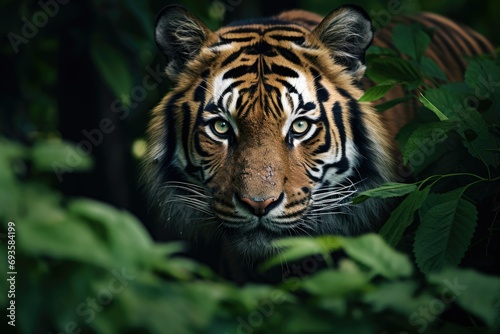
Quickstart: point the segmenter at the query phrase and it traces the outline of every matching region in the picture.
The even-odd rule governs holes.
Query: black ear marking
[[[177,76],[182,70],[186,62],[196,56],[199,51],[210,35],[211,31],[204,23],[182,6],[176,5],[171,5],[163,8],[158,15],[155,27],[155,41],[158,47],[165,56],[167,60],[167,65],[166,72],[170,79],[175,80]]]
[[[365,63],[365,52],[372,42],[374,34],[372,23],[370,18],[366,12],[360,7],[353,5],[345,5],[338,8],[325,17],[313,32],[330,50],[331,54],[337,61],[348,69],[356,79],[360,80],[364,74],[366,68]]]

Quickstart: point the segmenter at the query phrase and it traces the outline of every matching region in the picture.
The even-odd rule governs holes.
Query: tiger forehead
[[[267,117],[281,119],[299,111],[310,111],[315,100],[312,92],[314,88],[314,76],[311,72],[312,64],[308,62],[305,53],[309,47],[304,47],[306,36],[311,33],[299,26],[292,24],[288,25],[252,25],[221,28],[217,33],[219,41],[210,47],[212,51],[218,54],[218,61],[212,64],[212,98],[206,109],[212,113],[227,112],[234,117],[242,119],[263,113]]]
[[[299,45],[303,44],[309,31],[297,25],[291,24],[286,25],[254,25],[230,27],[221,28],[217,33],[220,39],[219,45],[227,43],[240,43],[250,45],[253,43],[264,41],[272,45],[287,43],[293,43]]]

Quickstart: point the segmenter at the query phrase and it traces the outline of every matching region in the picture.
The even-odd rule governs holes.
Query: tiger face
[[[272,240],[292,235],[339,234],[353,234],[369,229],[380,213],[380,208],[370,204],[351,206],[350,199],[357,192],[388,180],[391,161],[387,136],[376,115],[369,106],[356,102],[362,94],[359,84],[364,72],[364,54],[373,37],[373,30],[368,16],[358,7],[344,6],[331,13],[312,31],[297,23],[275,19],[237,24],[212,32],[198,19],[180,6],[168,6],[159,14],[156,31],[156,43],[167,58],[167,74],[176,85],[154,111],[149,130],[149,148],[145,162],[147,183],[153,198],[162,210],[166,219],[180,231],[215,240],[220,239],[241,254],[251,258],[263,258],[273,253]]]

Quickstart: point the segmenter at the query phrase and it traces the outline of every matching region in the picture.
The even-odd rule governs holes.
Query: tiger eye
[[[220,119],[218,120],[216,120],[213,124],[213,128],[217,134],[222,135],[226,134],[229,130],[230,126],[228,122],[224,120]]]
[[[292,123],[292,131],[296,134],[301,134],[305,133],[308,129],[309,128],[309,124],[306,120],[302,119],[298,119]]]

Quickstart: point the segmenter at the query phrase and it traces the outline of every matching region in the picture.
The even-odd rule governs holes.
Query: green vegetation
[[[452,309],[465,317],[466,326],[494,331],[499,325],[500,278],[456,267],[470,241],[470,226],[475,223],[473,205],[462,199],[463,187],[445,194],[429,194],[429,190],[417,190],[424,184],[390,184],[364,194],[357,198],[399,196],[410,193],[395,212],[408,203],[412,195],[424,192],[430,203],[421,198],[420,214],[423,218],[415,238],[415,255],[418,267],[426,274],[422,276],[409,256],[395,250],[379,236],[372,234],[354,238],[327,236],[316,238],[296,238],[280,240],[277,244],[286,249],[280,258],[270,260],[265,267],[280,265],[285,260],[302,260],[302,269],[279,285],[247,285],[242,288],[218,278],[205,267],[185,258],[173,256],[183,248],[179,243],[162,244],[153,242],[138,220],[128,213],[90,199],[65,199],[45,183],[51,172],[46,166],[65,158],[65,146],[57,142],[47,142],[31,148],[3,140],[0,144],[3,166],[0,178],[4,186],[0,192],[2,199],[9,200],[9,211],[1,213],[2,233],[8,234],[7,217],[17,217],[14,237],[16,248],[16,328],[22,333],[56,332],[61,333],[95,332],[102,333],[279,333],[330,332],[333,328],[336,333],[377,333],[383,330],[417,332],[457,332],[461,327],[447,311]],[[400,236],[386,225],[382,235],[395,245]],[[336,264],[329,253],[342,251],[348,255]],[[312,270],[325,262],[329,267],[311,275]],[[7,307],[6,295],[2,293],[0,301],[3,308]],[[1,261],[0,270],[7,272],[7,261]],[[1,247],[1,257],[7,259],[6,248]],[[39,155],[40,147],[51,154]],[[4,279],[3,292],[9,288]]]
[[[372,101],[380,113],[391,106],[418,98],[422,104],[417,118],[401,130],[398,137],[402,150],[401,177],[411,175],[409,183],[390,183],[358,195],[352,203],[392,197],[400,200],[380,232],[355,238],[331,236],[279,240],[277,244],[285,248],[281,256],[264,264],[262,271],[290,261],[292,274],[280,285],[252,284],[239,287],[218,277],[203,265],[178,255],[184,248],[183,243],[154,242],[142,222],[126,211],[94,199],[70,196],[61,190],[60,176],[90,173],[97,167],[89,155],[77,154],[81,148],[60,138],[57,131],[56,104],[52,98],[41,98],[27,108],[30,121],[23,128],[23,142],[12,140],[13,134],[0,138],[0,271],[8,273],[7,248],[15,240],[15,279],[16,333],[312,333],[497,333],[500,329],[500,279],[497,241],[500,236],[498,194],[500,182],[500,65],[492,59],[471,59],[463,83],[449,83],[436,65],[423,55],[433,33],[414,25],[396,27],[393,39],[399,51],[407,56],[404,60],[393,51],[372,47],[368,55],[368,76],[379,84],[367,91],[361,100]],[[119,54],[142,49],[152,50],[152,42],[143,36],[152,28],[152,13],[131,1],[126,1],[125,13],[144,30],[134,36],[99,41],[96,29],[89,55],[111,95],[130,107],[130,91],[139,74],[125,71],[133,60],[145,67],[151,59],[146,52],[125,60]],[[48,59],[41,58],[33,63],[30,54],[21,55],[24,65],[37,66],[38,79],[25,75],[19,80],[29,98],[55,81]],[[376,102],[396,85],[403,85],[409,96],[380,105]],[[0,308],[8,309],[10,301],[6,292],[13,288],[9,280],[1,280]],[[191,5],[215,24],[215,6],[205,10],[192,1]],[[57,48],[41,35],[37,46],[50,54]],[[12,112],[18,125],[27,116]],[[0,327],[12,331],[4,317]],[[151,101],[159,96],[147,96]]]
[[[415,182],[407,184],[393,183],[361,193],[353,202],[358,203],[369,198],[382,198],[407,196],[391,214],[380,233],[389,244],[395,247],[401,241],[404,231],[414,222],[416,213],[419,218],[414,233],[413,254],[420,270],[426,274],[459,264],[469,247],[475,231],[478,219],[477,204],[487,201],[493,209],[493,198],[497,192],[496,186],[500,180],[499,172],[500,160],[498,150],[500,139],[498,128],[500,105],[500,93],[496,87],[500,81],[500,68],[492,59],[470,59],[463,83],[448,83],[444,74],[432,60],[423,55],[432,38],[432,31],[426,31],[417,25],[394,27],[393,41],[399,51],[410,58],[404,60],[390,50],[375,48],[370,52],[371,62],[377,65],[369,67],[368,76],[379,84],[367,91],[361,100],[370,101],[379,98],[381,90],[388,92],[394,85],[403,85],[409,91],[408,99],[412,95],[417,96],[423,105],[416,119],[402,129],[398,136],[402,150],[402,161],[412,169]],[[495,231],[493,224],[489,230],[488,241]],[[406,97],[398,101],[407,101]]]

